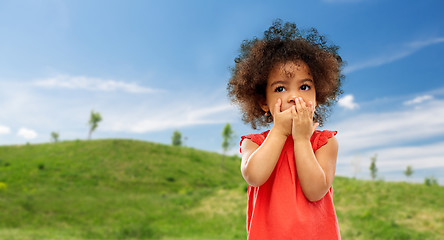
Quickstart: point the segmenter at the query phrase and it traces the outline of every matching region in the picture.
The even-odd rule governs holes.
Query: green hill
[[[96,140],[92,141],[70,141],[53,144],[47,144],[0,147],[0,239],[68,239],[245,239],[246,186],[240,174],[240,159],[236,157],[226,157],[221,168],[222,155],[184,147],[176,147],[134,140]],[[362,181],[336,177],[334,197],[343,239],[444,239],[444,188],[439,186],[428,186],[416,184]]]

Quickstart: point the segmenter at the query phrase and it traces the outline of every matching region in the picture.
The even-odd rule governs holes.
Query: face
[[[302,61],[289,61],[289,62],[278,64],[272,69],[268,77],[266,89],[266,100],[261,103],[261,108],[266,112],[270,111],[272,113],[274,112],[274,108],[279,98],[282,100],[281,111],[288,109],[295,104],[295,98],[300,97],[307,103],[310,101],[316,106],[316,94],[313,77],[307,64]]]

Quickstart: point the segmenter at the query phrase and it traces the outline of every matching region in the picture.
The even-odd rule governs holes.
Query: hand
[[[279,133],[285,136],[290,136],[292,133],[292,120],[293,116],[292,115],[292,111],[296,108],[293,106],[285,111],[281,111],[282,102],[283,101],[279,98],[273,109],[271,109],[274,123],[273,129]]]
[[[320,123],[313,123],[314,106],[311,101],[306,104],[302,98],[295,98],[296,107],[292,109],[292,136],[294,140],[310,140],[313,133],[319,124]]]

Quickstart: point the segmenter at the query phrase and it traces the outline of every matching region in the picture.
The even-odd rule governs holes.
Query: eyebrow
[[[307,78],[305,79],[300,80],[300,82],[310,82],[314,83],[314,80],[312,79]]]
[[[289,82],[285,80],[283,81],[284,80],[281,80],[273,82],[270,86],[273,87],[275,85],[286,84]]]
[[[275,85],[286,84],[289,82],[286,80],[279,80],[274,82],[269,86],[273,87]],[[310,82],[314,83],[313,79],[305,78],[307,79],[302,79],[298,81],[299,83]]]

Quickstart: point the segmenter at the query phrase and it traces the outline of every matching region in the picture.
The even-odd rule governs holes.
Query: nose
[[[300,97],[295,94],[289,94],[289,96],[287,100],[287,103],[295,104],[295,98]]]

